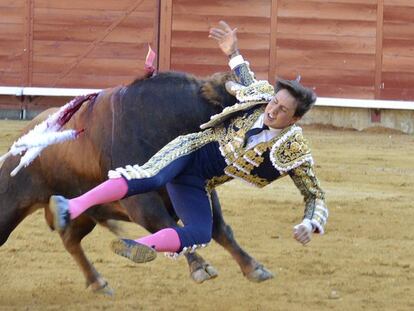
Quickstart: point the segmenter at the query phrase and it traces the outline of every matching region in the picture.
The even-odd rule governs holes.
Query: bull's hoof
[[[105,280],[99,280],[91,284],[90,285],[90,289],[91,289],[93,293],[100,294],[106,296],[113,297],[114,293],[114,291]]]
[[[191,272],[191,277],[196,283],[200,284],[204,282],[205,281],[216,278],[218,276],[218,272],[214,267],[209,264],[205,264],[201,267],[200,267],[194,271]]]
[[[245,275],[248,280],[254,282],[258,283],[274,278],[274,276],[271,271],[267,270],[263,265],[259,265],[255,268],[256,269]]]
[[[100,294],[106,296],[113,297],[114,295],[114,290],[107,284],[103,287],[92,291],[95,293]]]

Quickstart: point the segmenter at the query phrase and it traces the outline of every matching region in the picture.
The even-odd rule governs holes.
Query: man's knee
[[[206,244],[210,242],[212,238],[212,231],[211,229],[209,230],[200,230],[196,233],[197,239],[196,237],[197,243],[194,244]]]
[[[183,229],[183,230],[184,244],[186,244],[182,246],[187,246],[187,247],[195,245],[206,244],[210,242],[212,238],[212,230],[210,226],[200,227],[202,226],[187,226],[181,229]]]

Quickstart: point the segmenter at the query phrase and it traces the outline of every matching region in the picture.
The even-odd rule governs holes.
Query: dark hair
[[[291,80],[279,79],[275,86],[275,93],[279,92],[280,90],[285,89],[295,98],[297,105],[294,116],[301,117],[311,109],[316,101],[317,96],[313,90],[304,86],[300,84],[298,80]]]

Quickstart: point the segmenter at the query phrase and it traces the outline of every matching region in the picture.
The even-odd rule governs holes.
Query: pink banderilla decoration
[[[146,73],[146,77],[150,77],[156,74],[156,69],[153,64],[155,60],[156,56],[156,54],[152,49],[150,45],[148,45],[148,51],[145,62],[144,67],[144,69]]]

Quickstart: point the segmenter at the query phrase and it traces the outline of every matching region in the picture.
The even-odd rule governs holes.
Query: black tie
[[[266,125],[261,126],[263,127],[257,128],[253,128],[247,131],[245,136],[244,141],[243,147],[245,147],[247,143],[249,138],[260,133],[264,130],[266,130],[270,128]]]

